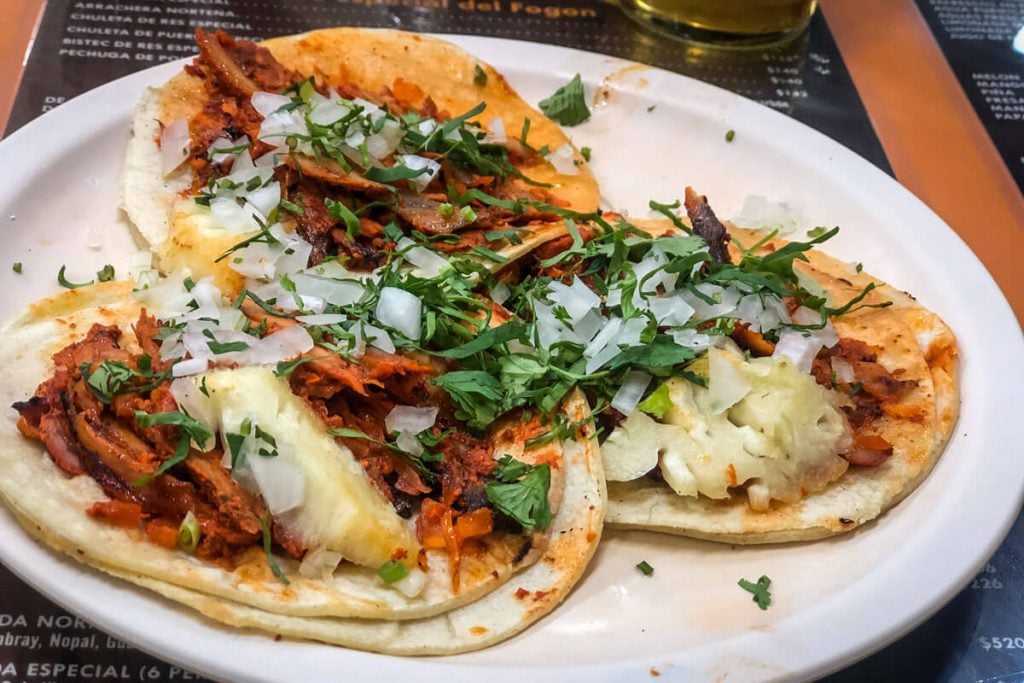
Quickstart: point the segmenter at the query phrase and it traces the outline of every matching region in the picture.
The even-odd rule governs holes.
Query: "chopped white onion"
[[[212,433],[219,430],[219,414],[208,396],[203,394],[192,378],[179,377],[170,383],[170,392],[181,410],[206,427],[211,431],[211,436],[205,443],[193,442],[196,448],[205,452],[211,450],[215,444]]]
[[[175,170],[188,158],[190,145],[188,122],[185,118],[175,120],[164,128],[161,133],[160,144],[161,166],[164,177]]]
[[[420,339],[422,323],[422,301],[414,295],[404,290],[392,287],[385,287],[381,289],[379,300],[376,309],[376,317],[381,323],[397,330],[409,339],[415,341]]]
[[[396,151],[404,135],[400,123],[390,118],[384,121],[379,131],[366,138],[366,147],[368,155],[374,160],[379,161]]]
[[[533,305],[535,322],[535,329],[541,346],[548,347],[558,342],[570,340],[576,341],[574,333],[555,317],[552,306],[535,301]]]
[[[343,306],[356,303],[362,299],[365,293],[365,288],[360,282],[352,280],[343,280],[319,277],[305,273],[297,273],[290,276],[296,287],[296,292],[303,296],[312,296],[320,298],[333,305]]]
[[[547,156],[547,160],[550,162],[557,172],[563,175],[579,175],[579,170],[575,163],[575,155],[572,146],[566,143]]]
[[[146,250],[134,253],[129,259],[127,264],[128,274],[130,278],[139,282],[143,274],[152,271],[152,260],[153,252]]]
[[[837,382],[848,384],[852,384],[855,380],[855,374],[852,365],[848,362],[834,355],[831,359],[831,365]]]
[[[357,325],[350,331],[357,335],[357,339],[369,344],[387,353],[394,353],[396,348],[388,332],[376,326],[364,323],[361,327]]]
[[[688,348],[699,350],[708,348],[712,342],[710,335],[700,332],[693,328],[681,328],[670,331],[670,335],[678,345]]]
[[[496,303],[500,305],[507,301],[511,295],[511,291],[507,284],[503,282],[499,282],[490,290],[490,298]]]
[[[746,488],[749,504],[752,510],[760,512],[770,510],[771,494],[769,487],[759,482],[759,480],[755,479],[748,483]]]
[[[324,100],[316,104],[311,110],[309,116],[310,121],[315,124],[321,126],[328,126],[333,124],[341,119],[351,112],[350,107],[344,105],[341,100],[330,99],[332,100]]]
[[[407,432],[414,435],[432,427],[435,423],[439,409],[435,407],[419,407],[400,405],[396,405],[385,418],[385,426],[388,432]]]
[[[673,292],[679,276],[678,273],[670,273],[661,269],[668,263],[668,258],[659,248],[655,247],[639,262],[634,265],[633,269],[637,284],[637,291],[634,295],[634,303],[640,305],[641,298],[639,294],[656,295],[661,287],[665,293]]]
[[[503,118],[496,117],[487,124],[487,134],[485,137],[485,141],[503,145],[507,143],[507,136],[506,129],[504,125]]]
[[[419,175],[408,180],[418,191],[423,191],[440,170],[440,164],[434,160],[416,155],[407,154],[396,157],[396,165],[403,166],[417,172],[422,169],[427,169],[426,172]]]
[[[635,346],[639,343],[640,337],[647,325],[647,318],[638,318],[627,319],[617,328],[616,333],[605,345],[594,353],[587,361],[586,369],[589,374],[600,368],[621,353],[623,348]],[[596,346],[595,342],[601,334],[600,332],[593,343],[589,344],[588,349]],[[620,319],[616,318],[610,322],[608,327],[612,327],[612,323]],[[587,355],[586,349],[583,355]]]
[[[333,325],[349,321],[345,314],[315,314],[313,315],[305,315],[297,316],[296,320],[306,325]]]
[[[573,330],[581,344],[589,344],[592,339],[608,324],[608,320],[595,309],[588,312],[580,321],[576,323]]]
[[[408,237],[402,236],[396,244],[396,248],[405,260],[416,267],[418,276],[426,278],[434,278],[450,265],[448,259],[424,247],[420,246]]]
[[[648,307],[660,326],[682,326],[692,317],[694,310],[677,292],[669,295],[660,297],[653,297],[647,300]]]
[[[753,195],[745,198],[744,203],[739,214],[731,220],[738,225],[757,228],[775,229],[784,234],[794,231],[799,225],[805,222],[804,218],[796,208],[787,203],[771,201],[761,195]]]
[[[255,232],[261,229],[259,221],[265,222],[266,216],[257,208],[248,202],[243,206],[238,204],[236,198],[217,196],[210,200],[209,206],[211,213],[219,225],[230,232]]]
[[[749,393],[752,386],[737,366],[742,361],[734,353],[713,348],[708,351],[709,367],[709,391],[708,396],[712,415],[717,415],[727,410]]]
[[[583,355],[588,358],[592,358],[604,348],[605,348],[618,332],[622,324],[622,318],[612,318],[609,322],[593,339],[584,350]]]
[[[285,327],[276,332],[270,334],[253,344],[245,360],[254,364],[272,364],[288,360],[312,349],[314,345],[313,339],[305,328],[298,325]]]
[[[600,306],[600,298],[578,277],[574,276],[571,285],[567,286],[557,280],[550,283],[546,296],[556,304],[564,307],[572,323],[577,323],[591,310]]]
[[[250,142],[247,136],[242,136],[234,140],[224,137],[219,138],[209,145],[207,153],[211,162],[215,164],[219,164],[230,160],[234,160],[238,154],[244,153],[248,155],[248,150],[242,150],[242,152],[229,152],[220,150],[229,150]]]
[[[324,547],[318,547],[306,554],[298,570],[301,575],[311,579],[327,579],[332,575],[339,565],[343,558],[341,554],[331,551]]]
[[[406,577],[390,585],[391,587],[396,589],[408,597],[412,598],[421,594],[427,583],[427,574],[418,568],[413,568]]]
[[[291,104],[291,98],[286,96],[262,91],[257,91],[251,95],[250,101],[253,107],[261,116],[265,118],[287,105]]]
[[[807,291],[814,296],[825,300],[826,304],[832,305],[832,298],[830,294],[820,283],[804,272],[802,268],[796,267],[794,270],[799,286]]]
[[[270,513],[276,516],[300,506],[303,502],[305,490],[305,479],[303,471],[283,457],[267,457],[260,455],[254,446],[246,455],[245,461],[265,502]],[[253,438],[249,436],[247,443]]]
[[[395,442],[397,447],[404,452],[417,457],[421,455],[424,450],[423,445],[417,438],[415,434],[405,431],[399,432]]]
[[[192,358],[186,360],[180,361],[172,366],[172,376],[176,378],[184,377],[205,372],[209,367],[209,358]],[[177,353],[168,357],[172,358],[182,354]],[[161,356],[163,356],[163,349],[161,349]],[[164,361],[168,358],[162,358]]]
[[[772,357],[777,358],[785,357],[790,359],[796,368],[806,373],[810,372],[813,360],[824,344],[819,337],[796,330],[787,328],[781,332]]]
[[[307,141],[301,139],[309,137],[309,131],[302,113],[297,110],[292,112],[276,111],[268,115],[262,122],[259,134],[260,140],[276,145],[285,143],[289,137],[295,136],[300,141],[295,150],[304,153],[311,150]]]
[[[269,216],[273,209],[277,207],[281,199],[280,183],[276,182],[271,182],[245,195],[245,200],[258,210],[265,217]]]
[[[696,318],[701,321],[708,320],[728,315],[734,311],[740,299],[740,292],[733,287],[725,288],[710,283],[701,283],[695,287],[703,295],[712,299],[716,303],[710,304],[696,294],[687,290],[681,291],[681,295],[686,302],[694,308]]]
[[[611,406],[627,417],[633,413],[650,383],[652,378],[650,374],[639,371],[630,371],[614,396],[611,402]]]
[[[276,246],[264,243],[253,243],[235,252],[231,257],[228,264],[232,270],[248,278],[270,280],[276,275],[275,263],[281,252]]]

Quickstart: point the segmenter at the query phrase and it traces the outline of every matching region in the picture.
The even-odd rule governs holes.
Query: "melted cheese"
[[[721,352],[711,367],[712,389],[705,389],[678,377],[667,381],[671,405],[660,423],[641,412],[634,413],[609,436],[602,449],[610,481],[624,481],[639,478],[656,461],[667,484],[679,495],[726,499],[731,487],[746,486],[752,508],[765,509],[772,498],[794,503],[807,493],[824,488],[846,470],[847,462],[839,456],[852,443],[848,424],[827,391],[785,359],[759,358],[746,362],[731,353]],[[748,388],[740,398],[732,390],[725,404],[714,387],[716,366],[727,362],[730,385]]]
[[[307,545],[332,551],[355,563],[376,568],[393,558],[397,550],[406,550],[406,557],[415,558],[419,547],[413,531],[375,487],[351,452],[326,433],[325,428],[302,401],[292,393],[286,381],[275,377],[270,369],[261,366],[211,372],[204,375],[206,391],[220,424],[215,426],[224,433],[238,433],[245,419],[273,437],[275,457],[260,456],[252,447],[243,450],[250,465],[232,472],[235,478],[260,490],[269,507],[278,510],[275,520],[299,535]],[[198,387],[203,379],[197,376],[194,380]]]

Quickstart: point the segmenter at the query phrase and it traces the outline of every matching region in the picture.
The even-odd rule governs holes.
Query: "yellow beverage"
[[[643,22],[688,39],[723,44],[762,44],[787,39],[801,32],[807,25],[816,8],[817,0],[620,0],[621,7],[633,17]]]

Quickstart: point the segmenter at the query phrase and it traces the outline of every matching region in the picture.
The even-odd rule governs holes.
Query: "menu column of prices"
[[[159,661],[96,629],[86,622],[43,600],[34,592],[24,589],[16,590],[20,583],[7,569],[0,566],[0,658],[0,683],[49,683],[106,681],[167,682],[181,681],[202,682],[207,680],[179,667]]]
[[[963,88],[1021,190],[1024,192],[1024,0],[918,0],[918,4]]]

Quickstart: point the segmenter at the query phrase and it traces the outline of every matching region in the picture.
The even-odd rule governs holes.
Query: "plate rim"
[[[804,679],[830,673],[870,655],[920,625],[958,593],[998,547],[1016,520],[1024,500],[1024,487],[1017,486],[1015,499],[1009,501],[996,525],[996,533],[990,534],[969,563],[963,564],[954,577],[947,577],[943,590],[931,593],[924,605],[894,621],[886,628],[791,673]],[[995,281],[960,236],[908,189],[848,148],[801,122],[722,88],[656,67],[643,66],[666,75],[670,80],[683,79],[688,87],[708,92],[719,98],[734,99],[761,109],[759,115],[771,117],[773,124],[788,127],[803,136],[812,134],[819,143],[838,150],[844,161],[869,167],[873,182],[888,182],[890,191],[900,194],[912,212],[927,214],[931,222],[941,225],[950,247],[973,258],[969,268],[973,277],[980,277],[980,284],[997,294],[990,316],[1014,321],[1012,310]],[[33,136],[91,101],[103,103],[105,97],[126,88],[143,88],[160,83],[190,58],[185,58],[126,75],[73,98],[62,105],[34,119],[0,142],[0,152],[16,148]],[[4,552],[0,559],[17,575],[54,602],[92,622],[103,624],[102,628],[155,656],[189,668],[195,665],[185,652],[159,646],[125,632],[111,615],[94,613],[77,600],[73,589],[62,590],[29,571],[19,557],[11,561],[10,553]],[[577,60],[604,60],[628,65],[637,63],[608,55],[540,43],[472,35],[434,34],[473,51],[476,45],[491,47],[529,45],[531,50]],[[402,662],[458,670],[473,678],[485,669],[493,678],[494,672],[489,666],[460,661],[456,667],[447,667],[445,659],[388,658]],[[637,659],[620,661],[613,666],[602,664],[591,671],[605,677],[614,671],[628,675],[637,665],[646,668],[650,656]],[[245,677],[251,673],[229,668],[212,667],[204,669],[222,676]],[[131,112],[135,101],[123,105],[110,96],[109,110]],[[560,676],[567,671],[580,672],[581,667],[549,668]],[[143,602],[159,597],[131,588]],[[520,64],[518,68],[502,69],[503,73],[530,69]],[[86,568],[72,563],[79,572],[92,573]],[[7,550],[8,541],[0,541],[0,550]],[[98,115],[92,122],[95,126],[104,119]],[[72,562],[66,558],[59,557],[60,562]]]

